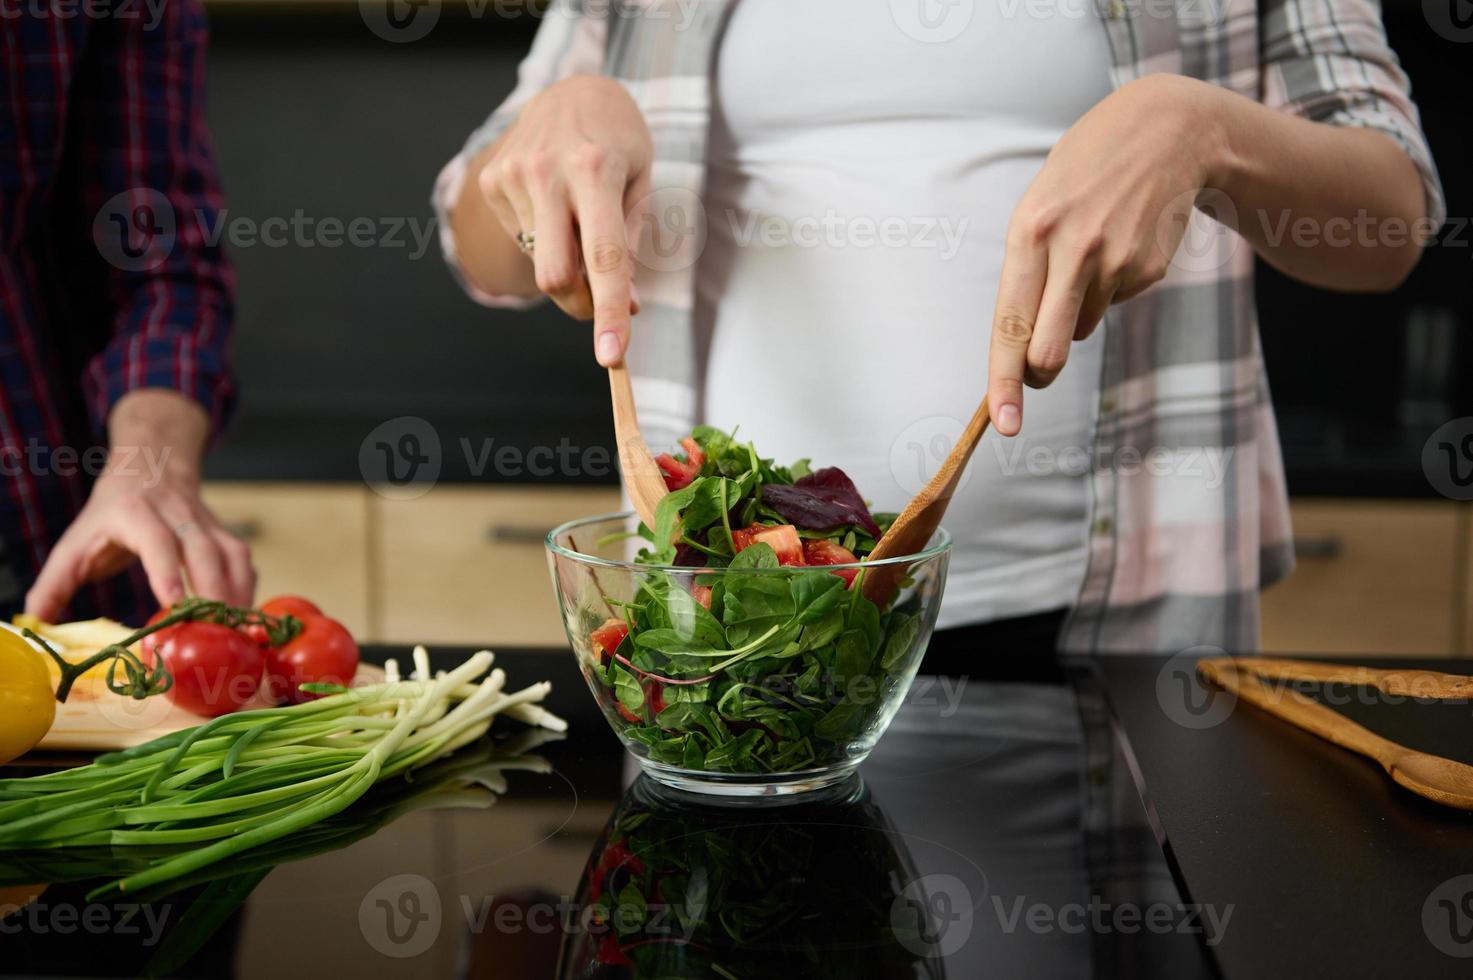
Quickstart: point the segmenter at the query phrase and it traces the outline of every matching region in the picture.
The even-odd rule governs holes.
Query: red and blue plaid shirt
[[[97,470],[110,408],[127,392],[146,387],[179,390],[204,404],[218,426],[230,409],[233,394],[225,347],[232,313],[233,273],[207,231],[217,226],[221,200],[204,115],[206,28],[199,0],[167,0],[163,5],[104,0],[57,11],[44,5],[17,5],[0,19],[0,613],[12,613],[56,540],[82,508]],[[103,615],[134,621],[154,605],[137,567],[110,581],[83,588],[68,613],[74,618]]]

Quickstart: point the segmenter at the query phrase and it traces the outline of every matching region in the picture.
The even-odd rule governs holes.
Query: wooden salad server
[[[1473,811],[1473,766],[1402,746],[1374,733],[1328,707],[1292,689],[1271,689],[1261,681],[1254,658],[1218,657],[1200,661],[1197,670],[1206,679],[1234,695],[1291,724],[1379,763],[1394,781],[1410,791],[1442,805]],[[1268,676],[1321,680],[1342,680],[1370,669],[1322,665],[1345,672],[1335,677],[1325,676],[1333,671],[1305,671],[1298,674],[1270,673],[1285,670],[1283,664],[1297,665],[1294,661],[1269,661]],[[1418,671],[1385,671],[1387,675],[1436,672]],[[1374,679],[1364,682],[1380,687]],[[1437,675],[1448,679],[1456,675]]]
[[[984,393],[981,403],[935,475],[909,503],[882,537],[867,560],[871,562],[914,554],[923,550],[937,530],[965,469],[990,422],[988,396]],[[905,569],[902,564],[866,569],[862,588],[866,597],[882,607],[888,601]]]
[[[656,526],[656,506],[668,493],[664,477],[648,448],[638,424],[630,376],[623,360],[608,368],[609,373],[617,451],[624,486],[640,519],[651,529]]]

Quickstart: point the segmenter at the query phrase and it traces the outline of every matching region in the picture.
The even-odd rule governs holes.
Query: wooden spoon
[[[1202,676],[1240,698],[1297,727],[1378,762],[1397,783],[1410,791],[1440,804],[1465,810],[1473,810],[1473,767],[1451,760],[1402,746],[1372,732],[1335,711],[1291,689],[1271,690],[1252,672],[1252,665],[1232,658],[1212,658],[1199,662],[1198,669]]]
[[[1312,661],[1263,657],[1253,657],[1235,661],[1237,667],[1264,679],[1297,680],[1374,687],[1389,695],[1423,699],[1473,699],[1473,677],[1413,668],[1377,668]]]
[[[980,405],[934,476],[908,504],[877,544],[868,560],[874,561],[914,554],[924,550],[937,530],[965,469],[990,422],[988,398],[985,392]],[[863,591],[867,598],[882,606],[888,602],[905,570],[903,564],[866,569]]]
[[[651,454],[639,428],[630,378],[625,364],[622,360],[609,368],[609,374],[617,449],[623,481],[635,510],[643,522],[653,530],[656,523],[655,512],[659,502],[668,492],[663,475]]]

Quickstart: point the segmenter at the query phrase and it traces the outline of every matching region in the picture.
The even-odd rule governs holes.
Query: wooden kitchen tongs
[[[1287,686],[1264,684],[1264,680],[1298,680],[1349,684],[1376,688],[1389,695],[1439,700],[1473,698],[1473,677],[1416,669],[1383,669],[1287,659],[1218,657],[1201,660],[1196,667],[1203,678],[1278,718],[1340,746],[1373,759],[1401,786],[1438,804],[1473,811],[1473,766],[1402,746],[1376,734],[1330,708]]]

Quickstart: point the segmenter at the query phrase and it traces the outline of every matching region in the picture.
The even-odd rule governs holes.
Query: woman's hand
[[[638,242],[639,207],[649,191],[652,143],[644,117],[623,86],[608,78],[577,75],[549,87],[527,104],[511,127],[483,156],[477,179],[481,193],[507,235],[514,239],[519,232],[536,235],[532,250],[536,287],[574,318],[594,320],[595,352],[600,363],[607,366],[620,362],[627,347],[631,316],[638,308],[633,289],[633,246]]]
[[[1162,279],[1185,231],[1197,194],[1204,188],[1221,136],[1208,109],[1218,91],[1203,82],[1172,75],[1152,75],[1122,87],[1085,114],[1058,142],[1011,217],[989,354],[989,399],[994,425],[1003,435],[1015,435],[1022,426],[1022,386],[1041,388],[1051,383],[1065,366],[1071,343],[1091,334],[1111,304],[1131,298]]]

